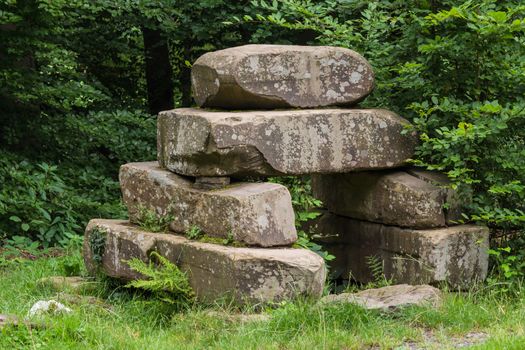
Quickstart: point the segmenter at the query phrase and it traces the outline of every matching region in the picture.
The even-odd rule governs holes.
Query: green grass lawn
[[[504,295],[480,286],[479,291],[466,294],[446,293],[442,306],[437,309],[415,307],[392,313],[365,310],[354,305],[319,305],[305,301],[284,303],[278,308],[264,310],[263,314],[268,315],[268,319],[250,321],[238,316],[249,314],[248,310],[240,310],[218,305],[194,305],[180,310],[124,288],[105,283],[92,295],[102,298],[110,307],[90,303],[68,304],[74,311],[70,314],[49,316],[33,321],[42,324],[38,329],[23,326],[0,329],[0,349],[271,349],[454,349],[471,342],[478,342],[472,349],[525,349],[525,297]],[[35,301],[55,298],[56,291],[38,286],[36,282],[41,277],[64,274],[64,263],[81,256],[48,258],[12,263],[0,268],[0,314],[14,314],[24,318]]]

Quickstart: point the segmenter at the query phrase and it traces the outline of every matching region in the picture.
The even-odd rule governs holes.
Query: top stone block
[[[193,94],[197,104],[202,107],[216,107],[230,109],[248,109],[297,108],[313,108],[327,106],[347,106],[355,104],[370,94],[374,87],[374,76],[372,68],[365,58],[352,50],[336,47],[320,46],[264,45],[245,45],[207,53],[197,59],[192,68],[192,80]]]

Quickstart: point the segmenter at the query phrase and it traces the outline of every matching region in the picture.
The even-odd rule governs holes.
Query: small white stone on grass
[[[45,313],[53,314],[66,313],[70,313],[73,311],[64,305],[54,300],[50,300],[46,301],[44,300],[40,300],[35,303],[31,308],[28,315],[31,317]]]

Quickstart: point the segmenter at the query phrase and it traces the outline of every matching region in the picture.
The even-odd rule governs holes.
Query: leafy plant
[[[189,229],[186,230],[185,235],[188,239],[195,240],[197,240],[201,238],[204,234],[200,228],[200,227],[196,225],[192,225]]]
[[[235,243],[235,241],[234,236],[232,230],[228,231],[227,236],[223,241],[223,244],[226,245],[234,245]]]
[[[40,251],[40,243],[33,241],[29,238],[24,236],[14,236],[5,241],[3,248],[4,250],[3,254],[18,255],[19,252],[24,251],[30,254],[34,255],[38,255]]]
[[[525,281],[525,239],[522,232],[515,232],[514,237],[495,240],[493,243],[494,248],[489,250],[491,273],[488,279],[488,284],[494,286],[503,291],[510,291],[515,289],[520,290],[523,282]]]
[[[284,177],[270,178],[269,181],[279,183],[287,187],[290,192],[292,199],[292,204],[294,208],[295,216],[295,222],[297,229],[298,239],[294,245],[295,247],[307,249],[311,250],[319,255],[327,262],[334,260],[335,256],[331,255],[320,245],[312,241],[314,234],[307,234],[303,229],[305,223],[318,217],[321,213],[317,209],[322,206],[322,202],[314,197],[313,198],[311,186],[310,178],[306,177]]]
[[[193,301],[195,297],[194,293],[191,287],[186,273],[182,272],[178,267],[167,259],[156,252],[152,252],[150,256],[152,260],[156,260],[157,264],[152,262],[146,263],[141,260],[136,258],[126,261],[130,268],[146,277],[147,279],[135,280],[128,283],[125,287],[130,287],[142,289],[152,293],[154,296],[163,301],[172,304],[187,303]]]
[[[306,234],[303,230],[298,230],[298,239],[294,245],[294,247],[308,249],[316,253],[324,259],[327,263],[335,259],[334,255],[330,254],[325,250],[324,250],[322,246],[312,241],[310,235]]]
[[[95,228],[90,231],[89,237],[89,246],[91,250],[92,259],[95,263],[99,265],[102,263],[103,255],[104,255],[107,233],[99,228]]]
[[[142,228],[148,231],[155,232],[168,232],[170,223],[174,220],[174,216],[170,214],[164,215],[159,215],[153,210],[141,205],[136,208],[137,212],[136,219],[136,223]]]

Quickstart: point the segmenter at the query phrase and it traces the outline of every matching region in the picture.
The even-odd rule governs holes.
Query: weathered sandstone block
[[[313,177],[312,184],[314,195],[321,200],[330,212],[347,217],[391,225],[415,228],[425,228],[442,227],[460,219],[460,203],[454,196],[454,192],[441,186],[447,183],[446,178],[433,183],[412,175],[404,170],[396,170],[392,171],[373,171],[343,174],[319,175]],[[435,176],[430,171],[416,170],[422,176]]]
[[[188,240],[180,235],[147,232],[124,221],[95,219],[90,221],[86,229],[84,245],[84,257],[87,268],[92,274],[99,270],[111,277],[127,280],[142,278],[139,274],[129,268],[125,261],[136,258],[148,261],[150,252],[155,251],[167,258],[188,274],[190,284],[194,290],[198,299],[211,301],[224,297],[230,297],[238,303],[251,302],[270,302],[290,299],[302,295],[318,298],[322,294],[326,273],[323,259],[309,250],[289,248],[239,248]],[[100,234],[104,237],[102,249],[100,249]]]
[[[436,307],[440,305],[442,300],[442,292],[437,288],[427,285],[415,285],[399,284],[378,288],[365,290],[355,293],[347,293],[327,295],[320,300],[324,303],[352,303],[357,304],[367,309],[379,309],[385,311],[390,311],[402,308],[416,305],[423,306],[431,306]]]
[[[246,45],[203,54],[192,66],[192,84],[194,97],[198,105],[204,107],[216,107],[232,109],[284,108],[288,107],[311,108],[338,105],[352,105],[365,98],[374,89],[374,76],[371,66],[362,56],[351,50],[345,48],[321,46],[317,47],[281,45]]]
[[[342,259],[347,263],[347,269],[342,276],[347,278],[350,274],[354,279],[365,283],[374,280],[370,268],[370,257],[374,256],[383,263],[384,273],[387,278],[391,278],[397,283],[420,284],[435,284],[441,282],[446,282],[453,288],[470,287],[473,283],[484,280],[487,274],[488,264],[489,232],[486,227],[473,225],[462,225],[445,228],[421,230],[390,226],[347,218],[327,213],[317,220],[315,231],[329,236],[324,244],[320,238],[319,242],[327,247],[347,245],[346,254]]]
[[[251,245],[270,246],[289,245],[296,241],[297,235],[294,223],[294,214],[289,193],[285,186],[273,183],[235,183],[223,188],[210,191],[194,188],[191,180],[160,168],[157,162],[146,162],[122,165],[119,175],[124,202],[128,208],[130,220],[136,223],[142,206],[162,216],[170,215],[174,218],[169,227],[175,232],[182,233],[195,226],[208,236],[226,238],[230,236],[235,240]]]
[[[413,133],[401,134],[408,122],[394,113],[379,109],[332,109],[310,110],[219,112],[199,109],[183,108],[160,113],[158,121],[158,158],[161,165],[179,174],[193,176],[232,176],[261,175],[265,176],[294,174],[331,173],[398,167],[412,156],[418,138]]]
[[[469,204],[472,200],[471,193],[462,193],[461,195],[450,187],[450,181],[447,175],[436,171],[428,171],[420,168],[412,167],[406,170],[409,174],[429,183],[433,185],[441,187],[446,194],[446,200],[447,206],[445,213],[447,224],[452,224],[456,221],[462,219],[462,206]]]

